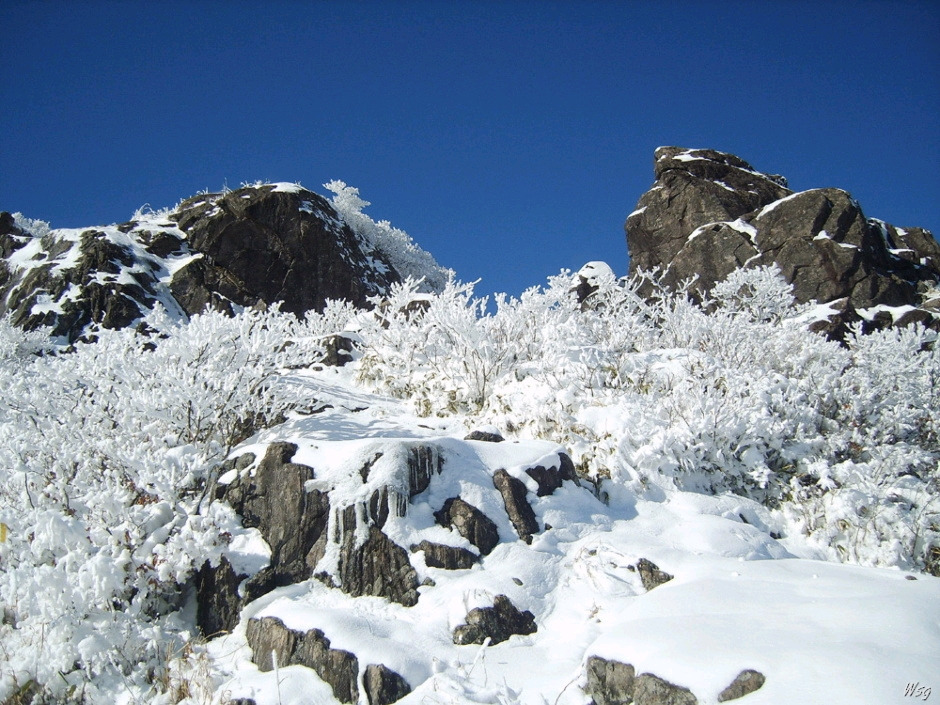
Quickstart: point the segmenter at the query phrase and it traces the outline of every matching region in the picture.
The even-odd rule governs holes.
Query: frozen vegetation
[[[768,684],[745,702],[900,702],[909,683],[936,679],[940,641],[940,519],[940,350],[935,333],[918,326],[850,335],[843,346],[806,331],[812,307],[796,305],[775,268],[740,269],[715,288],[704,307],[658,288],[651,275],[624,283],[597,264],[588,270],[593,294],[579,302],[579,276],[565,271],[518,298],[475,299],[472,286],[443,278],[431,295],[409,278],[369,311],[336,302],[302,320],[276,310],[198,315],[183,323],[157,310],[142,327],[100,332],[97,341],[56,350],[42,333],[26,333],[0,319],[0,601],[0,702],[217,703],[250,696],[260,705],[332,701],[333,693],[312,671],[294,665],[262,674],[250,660],[243,627],[248,616],[277,615],[288,627],[324,629],[335,646],[360,654],[379,649],[412,686],[406,705],[490,703],[585,704],[584,663],[589,656],[615,658],[687,687],[708,703],[746,666],[765,673]],[[234,633],[207,642],[196,634],[191,580],[203,562],[265,563],[268,550],[225,503],[208,501],[222,462],[278,439],[298,444],[297,462],[311,464],[341,494],[344,479],[381,439],[436,439],[451,470],[446,481],[485,505],[494,501],[486,473],[531,464],[564,448],[582,480],[534,503],[538,524],[552,526],[525,545],[502,518],[499,545],[471,570],[441,571],[422,565],[421,613],[377,597],[354,598],[314,580],[276,590],[248,606]],[[503,593],[534,614],[539,631],[489,648],[454,645],[449,634],[468,611]],[[407,538],[445,531],[428,523],[419,495],[408,515],[390,518],[387,533]],[[650,557],[677,578],[648,594],[627,566]],[[352,363],[338,369],[321,364],[334,333],[353,341]],[[363,206],[354,190],[334,181],[334,203],[347,220]],[[514,443],[458,445],[468,430],[493,427]],[[385,248],[397,231],[370,220],[358,230]],[[429,499],[448,490],[431,482]]]

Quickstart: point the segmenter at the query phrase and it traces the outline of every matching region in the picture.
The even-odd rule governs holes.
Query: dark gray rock
[[[345,534],[338,569],[338,575],[343,592],[355,596],[370,595],[384,597],[406,606],[414,606],[418,600],[418,582],[417,573],[411,565],[406,551],[392,541],[376,525],[369,527],[369,538],[360,546],[356,547],[355,533],[351,531]]]
[[[13,215],[8,212],[4,211],[0,213],[0,257],[5,259],[24,245],[31,239],[30,234],[26,232],[16,225]]]
[[[431,542],[425,540],[418,544],[411,547],[412,552],[424,551],[425,557],[426,566],[451,570],[470,569],[478,560],[478,556],[465,549]]]
[[[213,568],[207,560],[197,573],[195,581],[197,600],[197,625],[205,637],[210,639],[217,635],[228,632],[238,623],[240,611],[243,605],[242,599],[238,594],[238,586],[247,576],[236,574],[229,561],[223,557],[219,565]]]
[[[242,188],[223,194],[207,194],[184,201],[172,217],[188,236],[189,247],[205,256],[189,264],[175,275],[171,287],[174,296],[188,313],[198,312],[207,305],[216,306],[228,301],[241,306],[282,302],[282,309],[297,314],[322,309],[327,298],[344,299],[363,306],[368,297],[384,293],[399,278],[393,267],[377,251],[369,254],[385,266],[381,268],[370,265],[358,239],[341,220],[332,205],[322,197],[309,191],[287,192],[268,186]]]
[[[635,670],[632,665],[604,659],[596,656],[592,656],[587,659],[586,670],[587,682],[585,691],[593,700],[596,705],[629,705],[633,703],[635,688]]]
[[[4,264],[0,285],[0,314],[9,313],[13,324],[30,330],[49,325],[52,335],[64,337],[70,342],[78,340],[98,327],[115,329],[131,325],[152,309],[161,296],[164,286],[159,280],[161,265],[156,259],[136,254],[127,246],[114,243],[102,230],[90,229],[82,233],[77,244],[52,234],[41,237],[39,252],[29,268],[14,271]],[[0,235],[0,251],[12,251],[34,238],[8,223],[5,234]],[[70,257],[74,260],[68,267],[63,265]]]
[[[696,705],[697,701],[689,689],[675,685],[653,674],[644,674],[637,676],[633,665],[591,656],[586,662],[586,682],[585,691],[592,699],[595,705]]]
[[[269,445],[265,454],[255,471],[254,477],[243,475],[228,485],[220,487],[217,496],[229,503],[242,518],[246,528],[258,528],[272,551],[271,561],[273,586],[292,584],[309,578],[325,549],[327,523],[329,518],[329,500],[327,494],[316,490],[307,491],[304,484],[315,477],[314,469],[290,462],[297,449],[296,444],[279,442]]]
[[[506,511],[512,524],[520,538],[527,543],[531,543],[533,535],[539,532],[539,527],[533,510],[527,499],[527,490],[523,482],[512,477],[503,469],[499,469],[494,474],[493,479],[494,485],[499,491],[502,497]]]
[[[439,511],[434,514],[437,523],[442,526],[456,529],[458,533],[479,549],[482,556],[488,555],[499,542],[498,530],[494,522],[485,515],[478,509],[458,497],[447,500]]]
[[[643,674],[636,677],[634,696],[636,705],[697,705],[697,700],[689,689],[671,683],[652,674]]]
[[[816,324],[815,329],[834,338],[843,338],[848,324],[859,319],[856,311],[877,306],[923,305],[920,284],[940,281],[940,246],[930,233],[919,228],[901,229],[864,216],[858,203],[846,192],[831,188],[792,193],[780,177],[760,173],[738,157],[709,150],[688,150],[668,146],[655,151],[655,186],[643,196],[626,223],[631,273],[661,269],[665,286],[673,288],[693,277],[698,277],[689,292],[701,301],[714,285],[738,267],[776,264],[792,286],[797,302],[841,302],[841,311],[832,321]],[[940,321],[928,313],[908,317],[902,324],[918,322],[937,327]],[[902,322],[885,320],[868,325],[871,329]]]
[[[0,314],[9,313],[14,324],[31,330],[45,325],[70,341],[92,337],[97,328],[120,328],[134,325],[160,301],[175,315],[195,314],[209,308],[231,313],[238,307],[266,308],[281,301],[282,309],[299,315],[323,308],[326,299],[344,299],[368,307],[370,297],[384,294],[400,277],[386,255],[359,239],[325,198],[304,189],[282,189],[265,185],[241,188],[224,194],[206,194],[188,199],[162,221],[149,218],[110,228],[88,228],[74,244],[71,235],[56,231],[35,234],[22,230],[9,213],[0,213]],[[337,337],[327,341],[327,364],[343,364],[349,359],[350,339]],[[26,266],[10,266],[7,258],[26,244],[39,241],[38,255]],[[166,258],[196,255],[171,275]]]
[[[336,698],[341,702],[352,703],[357,702],[359,693],[357,682],[359,673],[358,660],[355,655],[349,652],[330,648],[330,640],[318,629],[300,632],[287,628],[279,618],[265,617],[260,619],[254,618],[249,620],[246,631],[246,639],[253,652],[253,661],[262,672],[272,671],[276,667],[281,668],[291,665],[300,665],[313,669],[323,681],[330,685]]]
[[[765,676],[761,673],[751,669],[747,669],[738,674],[732,683],[721,692],[718,697],[718,702],[724,702],[740,698],[753,692],[761,688],[766,681]]]
[[[253,653],[252,659],[262,672],[266,672],[289,665],[297,644],[298,632],[288,629],[280,619],[273,617],[265,617],[260,619],[254,618],[249,620],[246,630],[246,640]]]
[[[626,225],[631,271],[665,268],[685,245],[688,235],[697,228],[708,223],[731,221],[792,193],[779,178],[758,173],[746,162],[732,155],[710,150],[688,150],[678,147],[660,147],[654,154],[654,170],[656,181],[653,188],[641,197],[635,211],[628,217]]]
[[[327,337],[322,342],[325,350],[324,355],[323,364],[330,366],[340,367],[344,366],[353,359],[352,353],[356,346],[356,341],[347,335],[336,334]]]
[[[289,443],[272,443],[252,476],[244,473],[228,485],[217,485],[214,496],[229,503],[242,518],[245,527],[258,529],[272,550],[271,565],[253,576],[236,574],[228,560],[223,558],[217,567],[205,562],[195,576],[197,623],[205,636],[229,631],[237,624],[240,611],[245,604],[277,587],[295,583],[310,577],[325,549],[329,506],[328,495],[315,490],[307,492],[303,484],[314,477],[313,468],[289,462],[298,448]],[[222,469],[244,471],[256,461],[253,453],[246,453],[225,463]]]
[[[573,463],[567,453],[559,453],[559,464],[558,468],[538,466],[526,469],[526,473],[535,480],[538,485],[537,496],[551,495],[557,489],[561,487],[564,481],[577,481]]]
[[[658,566],[645,558],[641,558],[636,565],[641,581],[645,590],[649,591],[673,579],[673,575],[660,570]]]
[[[418,445],[410,448],[408,458],[409,482],[409,496],[413,497],[427,489],[433,476],[443,471],[444,461],[437,448],[431,445]]]
[[[363,685],[369,705],[389,705],[408,695],[411,691],[411,687],[402,676],[381,664],[371,664],[366,667],[363,678]]]
[[[495,598],[493,607],[471,609],[465,618],[465,624],[458,626],[453,632],[453,642],[458,645],[475,644],[483,644],[486,638],[490,638],[490,646],[507,640],[514,635],[525,635],[535,633],[537,629],[533,614],[529,611],[519,611],[505,595],[500,595]]]

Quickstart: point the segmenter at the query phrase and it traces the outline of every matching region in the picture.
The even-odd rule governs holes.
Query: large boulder
[[[328,200],[296,185],[269,184],[246,187],[223,193],[206,193],[183,201],[174,211],[135,214],[135,219],[123,224],[81,229],[49,229],[47,224],[0,211],[0,314],[9,313],[14,324],[31,330],[45,325],[67,341],[93,337],[96,328],[120,328],[134,325],[158,304],[179,318],[211,308],[230,313],[241,307],[266,307],[280,302],[282,309],[299,315],[323,307],[327,299],[342,299],[367,306],[369,297],[383,295],[401,276],[387,255],[365,237],[354,232]]]
[[[839,310],[835,322],[821,328],[837,338],[845,324],[864,317],[874,327],[886,324],[937,323],[923,294],[940,280],[940,246],[930,233],[919,228],[902,229],[865,216],[857,202],[847,192],[830,188],[793,193],[781,176],[760,173],[738,157],[714,151],[663,147],[656,150],[654,164],[656,181],[625,222],[631,272],[660,270],[665,286],[673,288],[695,277],[689,292],[700,299],[737,267],[776,264],[792,286],[796,301],[832,304]],[[921,312],[898,319],[885,309],[877,320],[878,307],[921,306]]]
[[[198,312],[208,305],[225,307],[229,302],[242,306],[281,303],[284,310],[299,314],[322,308],[328,298],[347,300],[362,305],[367,297],[384,293],[399,277],[390,263],[374,252],[364,253],[364,245],[325,198],[304,189],[265,185],[238,189],[224,194],[207,194],[185,200],[171,217],[186,235],[189,247],[202,255],[174,274],[171,289],[176,299],[188,314]]]

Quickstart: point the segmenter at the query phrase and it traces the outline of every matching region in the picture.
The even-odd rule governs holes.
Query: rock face
[[[330,685],[337,700],[344,703],[357,702],[359,693],[357,682],[359,670],[358,659],[350,652],[330,648],[330,640],[325,637],[322,631],[316,629],[303,632],[298,632],[287,628],[281,620],[273,617],[249,620],[246,632],[247,641],[253,652],[255,661],[261,671],[267,671],[292,665],[302,665],[313,669],[324,681]]]
[[[799,302],[840,303],[842,321],[850,321],[857,312],[870,319],[876,306],[922,306],[924,284],[940,281],[940,245],[923,229],[901,229],[864,216],[858,203],[847,192],[830,188],[793,193],[781,176],[762,174],[738,157],[715,151],[662,147],[656,150],[654,165],[656,184],[643,196],[625,224],[632,273],[659,268],[664,274],[664,283],[673,288],[691,277],[698,277],[690,292],[701,297],[738,266],[778,264]],[[931,320],[929,313],[916,317],[919,321]]]
[[[330,506],[328,496],[317,490],[306,491],[304,483],[315,478],[314,469],[290,462],[297,450],[297,446],[291,443],[272,443],[253,475],[241,475],[233,482],[221,488],[216,495],[230,504],[242,518],[246,527],[259,529],[272,551],[272,570],[271,581],[273,586],[292,584],[311,577],[313,569],[324,554]]]
[[[458,495],[450,498],[434,484],[453,489],[453,478],[437,479],[448,472],[448,451],[465,463],[480,443],[449,438],[435,441],[383,439],[362,442],[355,462],[313,467],[296,459],[344,457],[343,452],[322,452],[327,441],[316,441],[320,454],[308,455],[293,442],[269,442],[260,458],[250,451],[229,459],[210,497],[229,506],[241,517],[244,528],[257,530],[270,550],[269,565],[250,575],[239,573],[226,555],[215,565],[206,562],[194,578],[198,624],[206,637],[234,629],[246,604],[273,589],[315,579],[352,597],[375,596],[419,610],[421,585],[434,586],[433,570],[474,570],[500,542],[498,523]],[[260,670],[299,664],[314,669],[342,702],[357,702],[362,691],[371,705],[389,705],[412,690],[403,677],[383,664],[371,664],[361,673],[356,654],[332,648],[329,639],[319,628],[301,632],[289,628],[275,615],[249,619],[246,636]],[[575,478],[569,456],[549,443],[533,452],[533,464],[520,466],[513,472],[527,472],[545,490],[531,496],[523,483],[502,469],[481,465],[470,493],[488,492],[485,506],[497,508],[502,499],[507,513],[498,519],[506,526],[529,520],[519,538],[529,540],[538,529],[531,502]],[[472,609],[452,634],[456,644],[501,643],[516,634],[533,634],[537,629],[533,613],[519,610],[505,595],[497,595],[491,607]],[[417,503],[428,522],[426,537],[408,549],[395,542],[402,538],[401,523]]]
[[[330,203],[316,194],[302,189],[283,189],[269,185],[195,197],[183,202],[171,217],[186,235],[187,244],[193,251],[204,254],[174,274],[171,289],[174,296],[188,314],[198,312],[208,305],[228,308],[229,302],[242,306],[283,302],[283,309],[297,314],[322,308],[327,298],[345,299],[363,305],[367,296],[383,293],[399,277],[388,261],[379,261],[377,266],[369,264],[363,244],[343,222]]]
[[[134,324],[159,303],[173,316],[193,315],[209,307],[232,313],[235,307],[269,306],[281,301],[282,309],[297,314],[321,309],[327,299],[343,299],[365,306],[367,297],[384,294],[401,277],[385,254],[350,228],[327,199],[293,184],[267,184],[189,198],[171,212],[135,214],[135,219],[122,225],[68,230],[50,230],[46,224],[0,212],[0,314],[9,312],[14,324],[30,329],[51,325],[53,334],[71,341],[92,335],[96,328],[120,328]],[[338,343],[336,353],[347,349]]]
[[[414,606],[418,600],[418,581],[416,572],[411,565],[407,552],[387,537],[380,529],[374,525],[369,528],[369,537],[362,545],[356,546],[356,535],[352,532],[345,534],[339,566],[339,576],[343,590],[354,596],[371,595],[385,597],[406,606]]]

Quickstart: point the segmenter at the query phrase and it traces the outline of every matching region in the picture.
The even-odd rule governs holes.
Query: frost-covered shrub
[[[348,186],[344,181],[334,180],[323,185],[334,194],[331,203],[362,242],[367,255],[373,248],[383,254],[403,278],[424,279],[424,289],[431,291],[441,291],[454,274],[452,270],[441,267],[430,253],[420,248],[406,232],[392,226],[388,220],[374,221],[361,210],[371,203],[360,198],[358,188]]]
[[[808,331],[801,319],[807,307],[795,304],[790,289],[774,267],[734,272],[702,305],[662,287],[654,274],[642,274],[630,281],[598,277],[595,291],[582,306],[573,295],[578,279],[566,272],[516,299],[497,298],[495,312],[487,313],[486,300],[473,298],[471,286],[452,283],[438,296],[420,294],[412,281],[397,288],[364,330],[360,381],[412,402],[421,414],[471,413],[512,433],[547,438],[568,445],[583,475],[630,484],[638,492],[657,485],[710,493],[733,492],[753,497],[786,515],[791,526],[840,560],[923,568],[930,545],[940,542],[935,486],[937,481],[940,361],[933,333],[918,327],[850,337],[846,348]]]
[[[216,504],[199,507],[207,479],[232,446],[257,427],[270,425],[302,399],[283,370],[318,361],[324,352],[317,342],[338,322],[348,320],[349,306],[332,304],[326,317],[313,315],[305,321],[277,312],[246,311],[232,318],[211,311],[182,325],[157,312],[146,321],[153,332],[145,337],[132,330],[102,331],[96,343],[78,343],[71,353],[36,356],[23,353],[35,347],[29,337],[0,322],[0,382],[5,390],[0,406],[0,520],[9,527],[8,538],[0,547],[0,602],[4,607],[0,628],[0,702],[28,682],[37,682],[54,701],[82,698],[98,702],[94,683],[118,677],[130,688],[143,693],[160,681],[161,653],[186,641],[188,625],[174,614],[180,606],[182,583],[206,560],[217,560],[226,536],[238,523]]]

